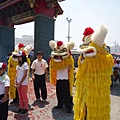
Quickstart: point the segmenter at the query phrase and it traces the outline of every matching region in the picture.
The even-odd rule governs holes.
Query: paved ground
[[[112,86],[111,91],[111,97],[110,95],[111,99],[111,120],[120,120],[120,85],[119,85],[117,80],[117,84]]]
[[[8,120],[73,120],[73,111],[71,115],[72,116],[66,116],[66,109],[64,108],[58,111],[54,111],[53,108],[57,103],[56,98],[55,90],[55,86],[54,86],[50,83],[48,81],[47,85],[48,97],[46,104],[44,104],[41,102],[37,102],[33,101],[35,100],[34,90],[33,92],[33,86],[32,82],[29,82],[28,96],[29,98],[29,110],[28,115],[20,116],[22,115],[16,114],[15,113],[15,112],[18,108],[19,105],[17,104],[11,104],[9,107],[9,115]],[[111,89],[111,120],[120,120],[120,85],[118,85],[118,82],[115,86],[114,84],[113,87]],[[75,91],[75,88],[74,89]]]
[[[73,120],[73,111],[71,115],[72,116],[67,116],[66,113],[66,109],[64,108],[58,111],[59,110],[53,110],[53,107],[57,105],[56,95],[55,90],[55,85],[54,87],[51,83],[47,82],[47,86],[48,98],[46,103],[45,104],[42,102],[37,102],[35,101],[35,97],[33,89],[33,82],[30,81],[29,84],[28,92],[29,104],[29,110],[28,115],[23,115],[25,116],[17,114],[16,115],[15,111],[18,110],[19,106],[18,104],[10,104],[9,109],[9,113],[8,120]]]

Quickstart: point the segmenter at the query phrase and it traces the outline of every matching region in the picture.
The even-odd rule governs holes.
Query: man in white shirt
[[[43,102],[44,100],[44,103],[47,98],[47,93],[46,84],[45,80],[48,80],[48,70],[47,72],[48,65],[46,61],[47,60],[42,59],[43,53],[39,51],[37,53],[37,59],[33,61],[32,66],[31,64],[32,74],[32,79],[34,82],[34,88],[36,99],[37,101],[41,101],[40,97],[40,93],[39,89],[41,89],[41,95]]]

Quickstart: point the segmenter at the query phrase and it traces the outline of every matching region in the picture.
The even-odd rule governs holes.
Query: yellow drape
[[[71,55],[67,58],[66,58],[61,62],[54,62],[54,60],[55,59],[51,58],[50,63],[50,82],[55,85],[56,85],[56,80],[57,70],[63,69],[70,65],[71,65],[71,68],[68,72],[69,77],[70,89],[70,94],[72,95],[73,84],[74,78],[74,61]]]
[[[76,84],[76,90],[74,98],[74,120],[84,120],[86,115],[87,120],[110,120],[110,89],[111,79],[112,69],[114,62],[112,56],[108,53],[106,51],[104,47],[105,46],[101,47],[97,46],[94,42],[89,45],[95,47],[97,51],[97,55],[94,57],[87,57],[85,58],[83,63],[80,62],[81,57],[79,57],[78,62],[78,70],[76,76],[76,81],[75,86]]]

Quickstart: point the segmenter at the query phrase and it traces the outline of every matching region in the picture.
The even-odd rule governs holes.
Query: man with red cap
[[[8,95],[10,84],[10,79],[6,73],[5,70],[6,72],[6,67],[7,67],[5,63],[1,62],[0,63],[0,113],[1,111],[0,116],[0,120],[7,120],[8,114],[8,103],[9,99],[8,101]]]

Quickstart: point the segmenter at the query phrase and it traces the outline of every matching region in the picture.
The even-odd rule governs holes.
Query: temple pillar
[[[34,33],[35,31],[34,36],[34,56],[36,59],[36,55],[37,51],[42,51],[43,53],[43,58],[47,60],[48,60],[48,59],[50,56],[51,52],[51,48],[49,46],[49,42],[50,40],[54,40],[54,21],[55,21],[54,19],[44,15],[40,14],[36,16],[35,19],[35,29]]]
[[[7,27],[3,26],[0,25],[0,61],[3,61],[3,58],[9,54],[13,52],[14,48],[14,28]]]

